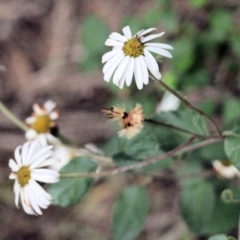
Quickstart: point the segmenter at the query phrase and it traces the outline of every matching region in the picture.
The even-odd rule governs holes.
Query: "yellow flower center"
[[[222,164],[227,167],[231,166],[232,164],[229,160],[225,160],[221,162],[223,163]]]
[[[49,131],[51,124],[51,120],[48,115],[40,115],[42,116],[37,116],[37,118],[35,122],[33,123],[31,127],[39,133],[45,133]]]
[[[134,57],[135,58],[141,55],[143,55],[144,46],[137,37],[133,37],[135,38],[132,38],[126,42],[125,43],[123,47],[123,52],[124,52],[126,56]]]
[[[17,178],[19,183],[21,187],[25,187],[28,183],[31,177],[31,172],[29,168],[29,166],[25,166],[21,167],[17,173]]]

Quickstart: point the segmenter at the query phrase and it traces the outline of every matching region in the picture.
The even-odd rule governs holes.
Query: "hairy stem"
[[[16,117],[0,100],[0,111],[13,123],[22,130],[25,131],[27,131],[29,129],[26,124],[25,124]]]
[[[208,121],[212,123],[212,124],[215,128],[219,136],[219,137],[223,138],[222,134],[219,127],[218,126],[214,119],[209,116],[202,111],[196,107],[194,106],[178,93],[163,82],[163,81],[152,78],[153,80],[157,82],[164,88],[168,91],[172,93],[174,95],[186,106],[195,111],[206,118]]]
[[[197,138],[204,139],[206,139],[211,138],[211,137],[204,135],[199,134],[189,131],[185,129],[180,128],[171,124],[168,124],[161,122],[150,119],[144,119],[145,122],[151,123],[157,125],[163,126],[167,128],[169,128],[185,133],[189,134]]]
[[[179,146],[170,151],[159,156],[152,157],[145,160],[141,162],[137,163],[127,166],[120,167],[98,173],[94,172],[84,173],[75,173],[61,174],[60,178],[94,178],[105,177],[114,175],[118,174],[131,170],[143,167],[145,166],[170,157],[172,157],[180,153],[183,153],[193,151],[193,150],[201,148],[205,146],[213,144],[217,142],[223,141],[223,139],[218,137],[219,138],[214,138],[205,140],[205,141],[188,146],[195,138],[196,137],[192,137]]]
[[[61,177],[68,178],[83,177],[96,178],[101,177],[115,175],[124,172],[134,169],[140,168],[152,163],[154,163],[158,161],[169,157],[174,155],[178,152],[183,148],[192,142],[192,141],[196,138],[192,137],[179,146],[172,150],[166,153],[159,156],[152,157],[144,161],[127,166],[125,166],[117,168],[111,170],[105,171],[98,173],[93,172],[91,173],[77,173],[61,174]]]

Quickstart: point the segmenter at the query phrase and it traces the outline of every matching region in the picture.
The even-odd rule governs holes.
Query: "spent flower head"
[[[159,69],[158,63],[157,62],[150,52],[152,52],[172,59],[172,55],[166,49],[173,50],[172,46],[162,43],[150,43],[149,41],[162,36],[164,32],[158,34],[154,34],[146,35],[157,28],[151,28],[142,30],[133,36],[129,26],[127,26],[122,29],[123,35],[113,32],[106,41],[105,45],[113,47],[112,51],[105,53],[102,58],[102,63],[106,63],[103,68],[104,78],[108,83],[113,75],[113,83],[121,88],[123,88],[125,82],[128,87],[131,84],[133,76],[134,76],[138,89],[142,89],[144,84],[148,84],[149,80],[149,75],[148,70],[157,80],[161,79],[161,75]]]
[[[16,148],[15,153],[15,160],[11,159],[9,161],[9,166],[12,172],[8,178],[15,180],[14,184],[15,202],[16,206],[19,207],[19,197],[24,210],[27,214],[38,215],[42,214],[41,208],[46,209],[50,205],[51,201],[51,195],[46,192],[37,182],[50,183],[54,183],[59,181],[59,174],[55,171],[44,168],[49,166],[58,162],[59,160],[51,157],[52,155],[52,150],[53,146],[43,146],[39,144],[38,140],[31,142],[27,142],[20,146]]]
[[[138,134],[142,129],[143,127],[144,117],[142,107],[140,104],[136,104],[135,108],[128,112],[126,112],[124,107],[118,107],[114,106],[109,109],[104,109],[102,110],[107,116],[110,119],[118,121],[120,125],[123,129],[118,132],[118,135],[121,137],[131,138]]]

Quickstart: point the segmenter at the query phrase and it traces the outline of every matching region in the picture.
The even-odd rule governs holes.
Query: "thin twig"
[[[169,128],[185,133],[189,134],[197,138],[203,139],[212,138],[209,136],[203,135],[192,132],[185,129],[180,128],[171,124],[168,124],[161,122],[150,119],[144,119],[145,122],[151,123],[157,125],[163,126],[167,128]]]
[[[125,166],[113,169],[113,170],[104,171],[99,173],[92,172],[88,173],[76,173],[62,174],[61,177],[68,178],[82,177],[97,178],[99,177],[110,176],[125,172],[130,170],[140,168],[163,159],[173,156],[183,148],[192,142],[195,138],[196,137],[192,137],[179,146],[172,150],[166,153],[159,156],[152,157],[144,161],[127,166]]]
[[[14,115],[12,114],[14,113],[10,112],[10,111],[0,100],[0,111],[13,123],[18,127],[25,132],[26,131],[29,129],[27,126]]]
[[[196,149],[201,148],[207,145],[210,145],[217,142],[223,141],[223,139],[222,138],[218,138],[208,139],[202,142],[194,144],[195,145],[188,146],[195,138],[196,137],[192,137],[179,146],[172,150],[159,156],[152,157],[145,160],[141,162],[130,165],[117,168],[110,170],[105,171],[98,173],[94,172],[84,173],[75,173],[61,174],[60,178],[94,178],[105,177],[114,175],[118,174],[134,169],[140,168],[145,166],[170,157],[172,157],[179,153],[183,153],[192,151]]]
[[[222,134],[217,124],[214,119],[209,116],[202,111],[196,107],[194,106],[178,93],[174,90],[172,89],[162,81],[161,80],[157,80],[151,77],[152,79],[158,83],[164,88],[170,92],[174,95],[184,104],[191,109],[195,111],[206,118],[210,122],[213,124],[216,129],[217,133],[218,133],[219,137],[223,138]]]

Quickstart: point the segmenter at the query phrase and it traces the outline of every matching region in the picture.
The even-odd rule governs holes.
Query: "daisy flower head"
[[[133,137],[139,133],[142,129],[143,127],[144,117],[142,107],[140,104],[136,104],[135,108],[128,112],[126,112],[124,107],[118,107],[114,106],[109,109],[103,109],[102,111],[106,114],[108,118],[119,122],[120,125],[123,129],[118,132],[119,137],[125,137],[129,139]]]
[[[164,32],[157,34],[153,34],[147,35],[151,32],[157,28],[152,28],[141,30],[134,35],[133,36],[129,26],[127,26],[122,29],[123,35],[113,32],[106,41],[105,45],[113,47],[112,51],[105,53],[102,58],[102,63],[105,63],[103,70],[104,76],[104,80],[108,82],[110,81],[111,77],[113,77],[113,83],[121,88],[123,88],[125,82],[128,87],[131,84],[133,76],[134,76],[138,90],[142,89],[144,84],[147,85],[149,81],[149,71],[156,79],[161,80],[161,75],[158,64],[154,57],[152,56],[151,52],[161,55],[165,57],[172,58],[172,56],[168,50],[172,50],[174,48],[168,44],[160,43],[154,43],[148,42],[154,39],[162,36]]]
[[[237,178],[235,177],[240,177],[240,173],[239,171],[230,161],[226,160],[225,161],[215,160],[213,163],[213,167],[216,173],[220,178],[228,179]]]
[[[49,183],[55,183],[59,181],[59,173],[53,170],[48,169],[44,168],[56,163],[60,160],[55,158],[51,158],[52,152],[52,146],[43,146],[39,144],[38,140],[33,141],[24,143],[22,146],[17,147],[14,154],[15,156],[15,160],[11,159],[9,161],[9,166],[12,172],[8,178],[15,180],[14,184],[15,202],[16,206],[19,207],[19,198],[21,201],[22,207],[27,214],[36,215],[41,215],[42,213],[41,208],[46,209],[50,205],[51,201],[51,195],[46,192],[39,184],[38,182]]]
[[[32,116],[27,118],[25,121],[26,123],[30,128],[31,129],[27,130],[25,135],[28,141],[29,140],[33,140],[38,138],[43,145],[47,145],[47,141],[52,142],[58,141],[51,133],[52,129],[57,126],[56,121],[59,117],[59,112],[53,109],[57,108],[56,107],[56,103],[50,100],[46,101],[43,106],[38,105],[40,104],[35,103],[33,106],[33,111]]]

